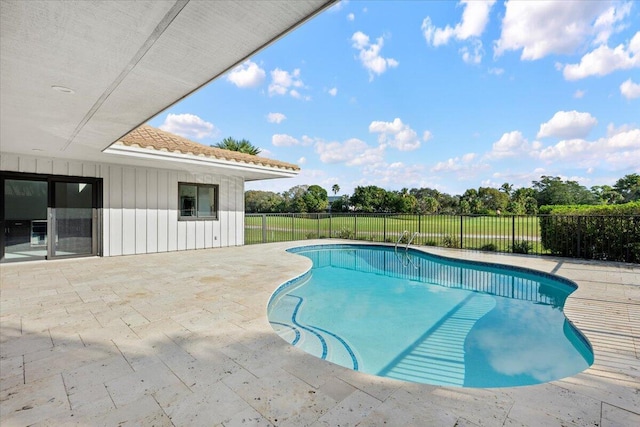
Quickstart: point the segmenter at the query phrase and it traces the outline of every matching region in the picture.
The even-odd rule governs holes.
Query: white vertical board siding
[[[147,186],[147,179],[151,171],[136,169],[136,181],[135,188],[136,192],[135,203],[135,253],[147,253],[147,218],[149,214],[147,207],[147,199],[148,195]]]
[[[137,193],[136,184],[136,169],[129,167],[122,168],[122,186],[120,190],[122,197],[122,248],[121,253],[125,255],[136,254],[136,223],[135,206]]]
[[[244,189],[244,178],[238,178],[237,181],[236,196],[235,194],[237,207],[236,212],[236,225],[235,229],[236,235],[236,246],[244,245],[245,217]]]
[[[157,210],[158,224],[157,239],[158,243],[157,248],[157,252],[164,252],[168,251],[168,231],[169,227],[168,222],[169,222],[168,203],[168,173],[165,171],[158,171],[157,180]]]
[[[74,161],[1,153],[0,160],[0,170],[17,172],[51,174],[65,176],[79,176],[103,178],[102,250],[103,256],[111,256],[242,245],[244,241],[244,182],[242,178],[213,174],[188,173],[169,170],[101,163]],[[178,182],[206,183],[218,185],[218,220],[178,221]]]
[[[146,204],[147,202],[146,217],[146,249],[148,253],[153,253],[158,252],[158,195],[158,170],[150,170],[147,175]]]

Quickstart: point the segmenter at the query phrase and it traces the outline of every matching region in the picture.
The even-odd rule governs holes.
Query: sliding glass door
[[[79,178],[3,173],[0,177],[1,221],[4,232],[0,236],[0,254],[2,262],[42,259],[61,257],[95,255],[99,254],[99,218],[101,179]]]
[[[52,257],[78,255],[88,255],[94,253],[94,211],[93,206],[94,184],[82,182],[54,182],[54,199],[51,222],[52,236],[50,251]]]
[[[48,197],[48,181],[35,180],[5,179],[3,187],[4,193],[4,219],[3,223],[4,233],[4,255],[3,260],[11,261],[44,259],[47,255],[48,236],[47,223]]]

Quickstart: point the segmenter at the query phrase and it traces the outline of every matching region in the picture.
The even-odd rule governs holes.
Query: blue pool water
[[[575,284],[559,277],[518,268],[444,258],[417,251],[366,245],[324,245],[295,248],[289,251],[311,258],[314,266],[308,273],[281,286],[272,296],[268,308],[268,317],[275,331],[294,346],[323,359],[362,372],[408,381],[432,384],[469,387],[504,387],[537,384],[577,374],[593,364],[593,354],[589,343],[567,320],[562,310],[567,296],[576,289]]]

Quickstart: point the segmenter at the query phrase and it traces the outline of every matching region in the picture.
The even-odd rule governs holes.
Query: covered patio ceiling
[[[46,1],[2,0],[0,27],[0,152],[98,161],[99,153],[127,133],[165,109],[221,75],[329,6],[337,0],[231,0],[207,1],[187,0],[165,1]]]

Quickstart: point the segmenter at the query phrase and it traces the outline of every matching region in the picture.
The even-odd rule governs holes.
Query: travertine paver
[[[287,247],[308,244],[335,243],[324,240],[108,258],[94,258],[0,265],[0,424],[4,426],[48,425],[263,426],[333,426],[337,425],[444,426],[640,426],[640,266],[572,260],[492,254],[431,248],[424,249],[441,255],[523,266],[561,275],[577,282],[580,288],[568,298],[564,311],[592,342],[595,352],[595,365],[577,375],[542,385],[495,389],[466,389],[406,383],[357,372],[320,360],[288,345],[273,332],[266,318],[266,304],[275,287],[310,268],[309,259],[284,252]]]

